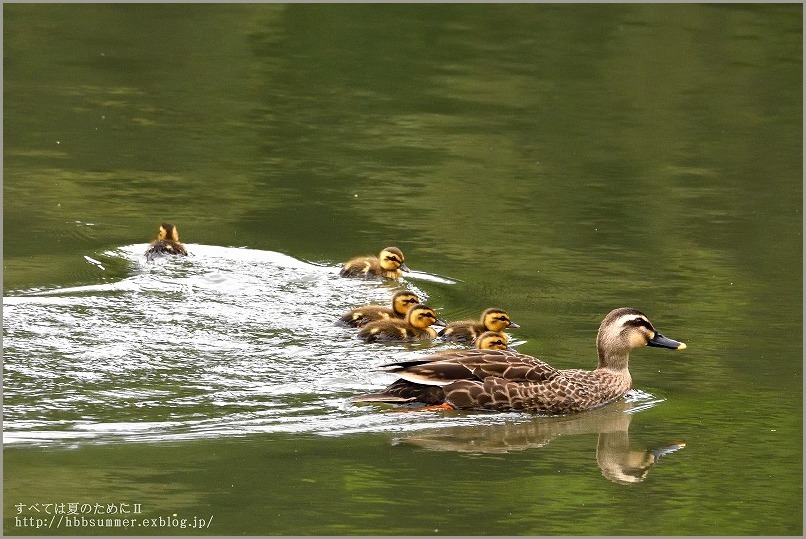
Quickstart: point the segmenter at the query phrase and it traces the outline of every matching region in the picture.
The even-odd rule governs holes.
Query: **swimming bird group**
[[[380,402],[398,404],[418,404],[433,408],[509,411],[526,411],[549,414],[564,414],[595,408],[621,398],[631,389],[632,381],[628,368],[629,354],[633,349],[646,346],[682,350],[686,344],[667,338],[656,330],[645,314],[634,308],[615,308],[602,320],[597,337],[598,365],[593,371],[574,369],[559,370],[536,358],[510,349],[504,329],[519,327],[503,309],[495,308],[486,309],[478,320],[466,320],[447,323],[440,321],[433,309],[419,302],[419,298],[411,291],[400,291],[393,296],[391,308],[374,305],[363,306],[347,312],[341,319],[341,323],[360,328],[358,336],[368,342],[429,340],[441,337],[447,341],[476,343],[474,349],[444,351],[417,359],[383,365],[380,369],[400,376],[398,380],[379,392],[352,397],[354,402]],[[395,247],[387,247],[376,257],[354,258],[343,265],[340,275],[345,276],[373,277],[398,279],[407,268],[402,251]],[[444,326],[440,332],[431,329],[432,325]]]
[[[358,329],[357,337],[367,342],[388,341],[408,342],[441,338],[447,341],[473,343],[474,348],[443,351],[416,359],[381,365],[380,370],[398,375],[399,379],[379,392],[355,396],[352,402],[378,402],[402,405],[417,405],[429,409],[460,409],[498,411],[524,411],[552,415],[578,412],[599,407],[623,397],[632,387],[632,379],[628,369],[629,355],[632,350],[647,346],[678,350],[686,349],[686,344],[669,338],[658,332],[645,314],[635,308],[616,308],[606,315],[599,328],[596,340],[598,360],[595,370],[557,369],[541,360],[509,348],[505,328],[520,328],[503,309],[495,308],[486,309],[477,320],[465,320],[446,323],[439,319],[434,309],[422,303],[416,293],[402,289],[393,295],[390,306],[366,305],[349,310],[338,320],[340,324]],[[340,271],[340,276],[398,280],[409,268],[399,247],[386,247],[377,255],[354,258],[345,263]],[[160,225],[158,237],[145,252],[149,260],[158,255],[186,255],[188,251],[180,244],[176,227],[168,223]],[[439,333],[430,326],[443,326]]]

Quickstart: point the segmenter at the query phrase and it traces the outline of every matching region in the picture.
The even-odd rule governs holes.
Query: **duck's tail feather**
[[[413,402],[417,399],[413,397],[406,398],[389,394],[382,392],[377,393],[371,393],[350,397],[349,401],[356,402],[376,402],[394,404],[403,404]]]

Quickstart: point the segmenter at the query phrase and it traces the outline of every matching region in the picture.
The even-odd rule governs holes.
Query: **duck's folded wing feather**
[[[480,381],[490,377],[500,378],[512,382],[543,382],[553,378],[559,374],[558,370],[533,357],[511,351],[477,350],[468,350],[431,356],[418,360],[404,361],[382,366],[382,370],[394,373],[404,379],[424,384],[443,385],[462,380]]]
[[[411,382],[407,380],[399,379],[380,392],[355,396],[351,400],[355,402],[380,402],[396,404],[412,403],[413,402],[430,405],[439,404],[443,402],[444,398],[444,393],[441,387],[430,385],[425,385]]]

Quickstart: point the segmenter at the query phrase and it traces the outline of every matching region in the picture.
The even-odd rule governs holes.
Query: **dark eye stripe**
[[[655,331],[653,327],[646,319],[640,318],[637,318],[626,321],[624,324],[625,326],[638,327],[644,327],[653,331]]]

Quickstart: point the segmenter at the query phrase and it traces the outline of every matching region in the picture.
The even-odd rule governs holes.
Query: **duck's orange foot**
[[[448,410],[454,410],[455,408],[451,405],[447,403],[443,403],[436,405],[428,405],[419,409],[422,411],[427,411]]]
[[[398,412],[412,412],[431,411],[452,410],[456,409],[453,406],[447,403],[442,403],[437,405],[430,405],[414,407],[402,408],[397,408],[391,411]]]

